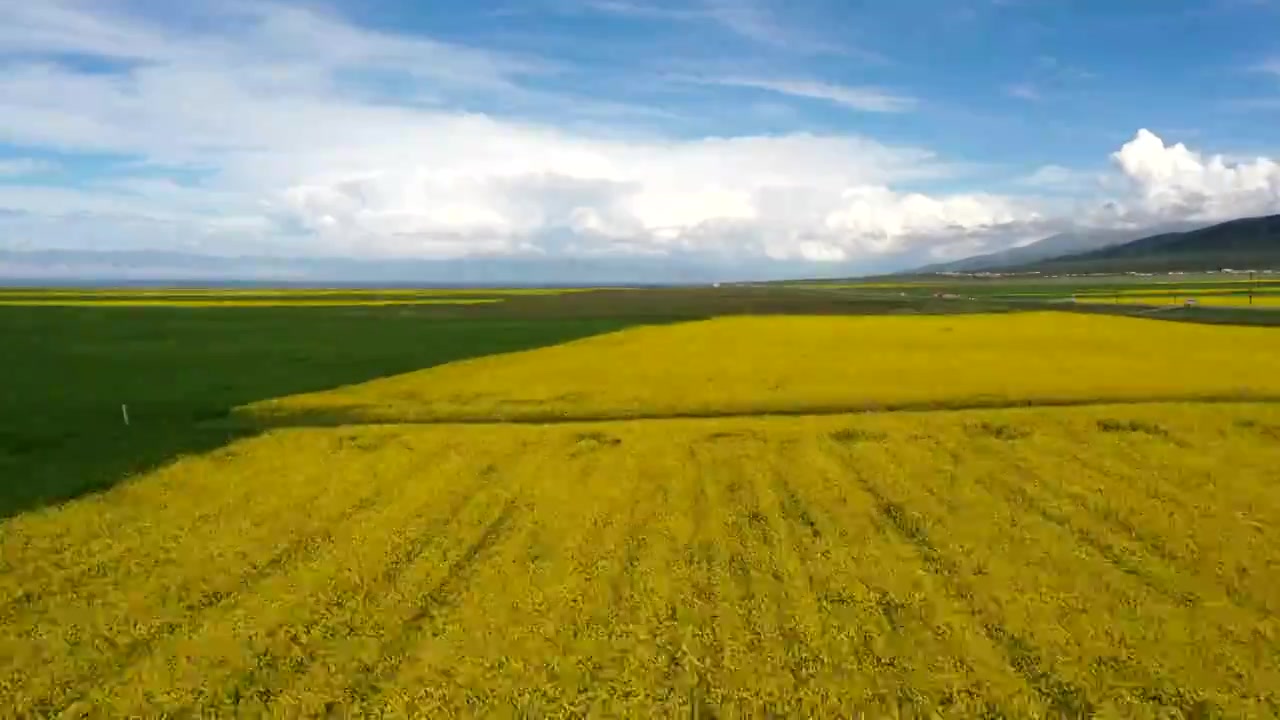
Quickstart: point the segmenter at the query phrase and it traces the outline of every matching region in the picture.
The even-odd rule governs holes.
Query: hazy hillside
[[[758,281],[805,276],[814,272],[813,263],[794,261],[765,264],[707,256],[647,257],[582,257],[500,256],[434,260],[420,259],[364,259],[332,257],[213,256],[176,252],[154,251],[37,250],[15,251],[0,248],[0,285],[81,284],[118,284],[124,282],[203,283],[238,282],[286,284],[427,285],[504,286],[606,284],[697,284],[727,281]],[[863,267],[847,263],[822,268],[832,276],[845,276],[861,271]]]
[[[1154,272],[1235,269],[1280,268],[1280,214],[1264,217],[1240,219],[1196,230],[1158,234],[1120,245],[1029,264],[1016,268],[1063,272]]]
[[[914,271],[912,273],[971,272],[1005,269],[1052,259],[1116,246],[1159,233],[1183,232],[1203,226],[1198,224],[1180,223],[1133,229],[1112,229],[1080,230],[1056,234],[1023,246],[970,257],[955,261],[930,265]]]

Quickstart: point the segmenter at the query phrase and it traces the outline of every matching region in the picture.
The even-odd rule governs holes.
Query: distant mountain
[[[707,281],[712,274],[708,269],[688,263],[662,262],[650,259],[627,263],[609,258],[481,257],[440,260],[321,257],[213,256],[169,251],[0,250],[0,284],[98,285],[129,284],[221,285],[242,283],[259,285],[488,286],[500,285],[649,284],[663,278],[673,283]]]
[[[1262,217],[1235,220],[1195,230],[1157,234],[1112,247],[1045,260],[1018,266],[1013,269],[1058,272],[1158,272],[1233,269],[1280,269],[1280,214]]]
[[[1063,256],[1091,251],[1119,245],[1160,232],[1173,232],[1193,229],[1194,225],[1180,224],[1136,229],[1114,229],[1084,230],[1057,234],[1029,244],[992,253],[974,256],[955,261],[931,265],[915,270],[911,274],[922,273],[995,271],[1030,264]]]
[[[168,251],[0,250],[0,285],[138,285],[381,286],[527,286],[654,285],[701,284],[729,281],[762,281],[803,276],[814,271],[812,263],[800,261],[763,264],[708,255],[587,257],[493,256],[438,260],[319,257],[213,256]],[[845,277],[863,268],[842,264],[823,268],[831,276]]]

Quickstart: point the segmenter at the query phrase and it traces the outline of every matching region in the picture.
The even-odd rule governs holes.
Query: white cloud
[[[569,0],[571,9],[586,10],[632,18],[670,21],[684,23],[693,22],[709,24],[763,47],[798,55],[844,55],[879,64],[886,60],[881,54],[844,42],[832,42],[815,29],[799,27],[789,20],[796,14],[780,11],[787,8],[765,0],[675,0],[671,2],[657,2],[653,0]]]
[[[698,10],[685,7],[672,7],[646,2],[637,2],[633,0],[576,0],[576,5],[583,8],[603,13],[639,18],[681,21],[703,19],[706,15]]]
[[[776,259],[804,256],[797,248],[822,245],[847,258],[902,249],[921,234],[1004,220],[1002,214],[949,212],[964,205],[980,205],[988,199],[934,200],[915,195],[900,197],[888,184],[946,175],[947,167],[920,150],[887,147],[864,139],[802,135],[681,141],[599,140],[477,118],[431,133],[440,145],[435,154],[428,145],[397,163],[384,159],[377,170],[331,173],[288,191],[281,209],[301,225],[325,237],[360,238],[385,250],[388,237],[420,254],[458,250],[460,237],[486,238],[488,252],[532,250],[552,253],[626,240],[629,247],[661,251],[759,255]],[[886,203],[883,213],[858,220],[852,214],[870,203]],[[435,158],[429,166],[415,158],[428,156]],[[445,238],[444,246],[435,247],[434,237]]]
[[[843,52],[842,48],[820,39],[811,33],[803,33],[790,28],[784,21],[785,16],[780,17],[772,11],[769,5],[761,0],[698,0],[705,15],[733,33],[762,44],[795,52],[817,54]]]
[[[1020,185],[1048,192],[1054,192],[1077,193],[1096,188],[1103,182],[1098,174],[1051,164],[1039,167],[1033,172],[1017,181]]]
[[[0,142],[65,151],[111,153],[133,160],[73,189],[0,183],[0,236],[9,246],[193,250],[207,253],[439,258],[492,255],[719,258],[727,262],[872,262],[903,254],[936,258],[1033,239],[1068,222],[1055,200],[960,191],[925,193],[914,190],[925,182],[956,179],[962,169],[926,149],[883,143],[863,136],[801,133],[723,137],[678,137],[609,128],[587,131],[473,109],[479,104],[568,101],[531,90],[528,82],[558,69],[541,61],[357,28],[334,17],[275,5],[229,5],[236,14],[197,32],[179,33],[105,10],[117,6],[50,0],[13,6],[14,25],[0,24]],[[1274,163],[1230,164],[1140,136],[1116,157],[1137,188],[1133,205],[1148,216],[1192,212],[1208,215],[1275,202]],[[907,109],[912,100],[881,91],[802,81],[731,79],[736,84],[882,112]],[[133,60],[110,72],[84,72],[38,56],[40,48]],[[1133,222],[1128,204],[1079,216],[1098,223]],[[406,80],[421,96],[379,92],[379,80]],[[1062,174],[1045,168],[1032,178],[1050,184]],[[352,84],[353,74],[373,81]]]
[[[1276,57],[1267,60],[1259,64],[1256,69],[1260,72],[1273,75],[1280,78],[1280,57]]]
[[[131,227],[129,242],[172,237],[174,223],[190,227],[192,236],[230,243],[238,251],[254,241],[267,251],[442,257],[476,254],[712,253],[727,257],[853,259],[927,243],[929,232],[948,233],[1005,218],[1004,211],[963,213],[954,208],[996,200],[927,198],[891,190],[900,184],[948,176],[954,169],[927,150],[886,145],[863,137],[803,134],[692,139],[578,132],[461,111],[388,104],[339,85],[339,70],[443,63],[438,53],[456,52],[464,71],[430,79],[435,90],[468,83],[520,93],[521,66],[474,51],[364,31],[296,9],[262,10],[236,34],[205,33],[173,48],[160,31],[129,23],[116,32],[105,19],[85,51],[104,52],[125,41],[148,54],[148,62],[119,73],[81,73],[52,63],[14,62],[0,78],[0,139],[66,150],[129,153],[161,168],[177,163],[204,172],[197,185],[111,179],[84,189],[10,188],[0,194],[0,208],[54,218],[80,212],[101,219],[104,228],[126,216],[164,225],[163,233],[139,233]],[[771,89],[884,109],[904,101],[851,88],[780,82]],[[888,204],[874,219],[856,219],[851,213],[871,202]],[[224,217],[237,218],[238,238],[232,243]],[[38,12],[27,25],[53,22]],[[77,19],[87,6],[66,5]],[[73,50],[74,34],[61,41]],[[102,229],[90,234],[101,245]]]
[[[914,97],[893,93],[881,88],[866,86],[847,86],[800,79],[772,79],[739,77],[715,78],[698,81],[725,85],[758,89],[795,97],[821,100],[852,109],[866,112],[895,113],[911,111],[919,104]]]
[[[1231,101],[1225,104],[1227,107],[1241,110],[1261,110],[1265,111],[1276,110],[1280,110],[1280,97],[1264,97],[1262,98],[1253,98]]]
[[[1011,97],[1023,100],[1032,101],[1038,101],[1042,99],[1042,95],[1037,87],[1030,83],[1018,83],[1005,86],[1004,93]]]
[[[1280,212],[1280,162],[1263,156],[1249,161],[1232,160],[1220,155],[1203,156],[1180,143],[1169,146],[1152,132],[1144,129],[1112,156],[1115,163],[1132,184],[1137,193],[1136,208],[1159,219],[1179,219],[1216,220]]]
[[[176,52],[180,49],[160,33],[135,20],[113,13],[108,3],[103,3],[91,11],[84,5],[63,0],[52,0],[48,2],[7,2],[2,9],[0,28],[0,52],[55,53],[61,52],[84,53],[119,59],[142,59]]]
[[[0,158],[0,178],[26,176],[49,172],[57,170],[59,166],[51,161],[32,158]]]

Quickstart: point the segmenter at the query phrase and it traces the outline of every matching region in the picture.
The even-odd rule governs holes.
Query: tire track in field
[[[726,515],[721,524],[727,540],[728,552],[722,561],[724,574],[729,581],[736,602],[726,608],[725,612],[739,614],[749,636],[746,645],[749,652],[756,653],[761,652],[761,619],[754,602],[760,590],[753,581],[753,568],[745,554],[755,538],[763,543],[768,541],[767,527],[763,527],[764,519],[755,493],[746,489],[751,484],[741,471],[741,465],[735,465],[733,472],[723,473],[719,495],[719,511]],[[702,468],[715,464],[714,456],[698,454],[700,449],[706,454],[708,445],[690,446],[689,453],[691,466],[700,487],[712,481],[714,474],[702,472]],[[713,652],[709,653],[705,662],[708,674],[723,674],[732,669],[725,667],[724,639],[720,637],[717,629]],[[702,439],[713,448],[724,442],[759,444],[760,438],[752,433],[735,434],[725,433],[714,433]],[[724,599],[718,591],[715,598],[724,607]],[[710,508],[703,508],[704,513],[710,512]]]
[[[988,480],[975,479],[975,484],[985,488],[1017,507],[1028,510],[1043,520],[1067,533],[1079,544],[1089,549],[1115,570],[1131,577],[1158,595],[1182,607],[1192,607],[1202,604],[1202,599],[1198,594],[1171,587],[1136,561],[1127,557],[1105,540],[1086,529],[1078,526],[1066,515],[1050,508],[1038,501],[1024,488],[1012,483],[1004,482],[992,476],[985,476]]]
[[[31,591],[29,584],[24,584],[16,595],[0,602],[0,624],[10,622],[13,615],[46,599],[53,600],[65,594],[67,590],[77,590],[80,583],[93,578],[101,578],[115,566],[111,561],[136,554],[139,545],[125,543],[111,543],[109,551],[97,553],[91,558],[83,558],[86,562],[68,570],[53,581],[36,579],[40,586]],[[181,527],[160,537],[147,539],[149,543],[163,547],[190,536],[193,529],[200,527],[259,492],[258,488],[246,487],[243,492],[233,496],[231,501],[219,503],[199,513]],[[170,555],[146,553],[142,563],[129,563],[129,569],[136,575],[149,574],[157,569],[177,564],[179,560]],[[278,504],[294,509],[301,503],[311,504],[324,495],[325,487],[317,487],[316,491]]]
[[[778,552],[793,559],[793,563],[781,562],[779,583],[788,606],[776,606],[776,621],[782,629],[781,634],[789,671],[796,686],[803,692],[812,687],[823,661],[822,655],[814,652],[813,645],[801,630],[795,619],[804,613],[788,613],[788,608],[796,604],[797,598],[788,597],[786,579],[794,574],[787,568],[796,567],[806,591],[799,599],[801,604],[816,603],[813,578],[809,571],[811,554],[808,549],[822,534],[815,520],[793,486],[787,481],[785,473],[774,464],[770,468],[771,481],[769,486],[777,506],[779,522],[778,534],[782,541],[777,544]]]
[[[451,535],[445,531],[467,511],[485,491],[493,488],[494,464],[483,468],[475,482],[456,498],[445,513],[434,521],[426,524],[393,553],[385,566],[371,581],[376,586],[394,587],[421,556],[434,547],[447,542]],[[251,697],[269,704],[289,679],[302,675],[319,659],[315,654],[290,659],[283,673],[276,650],[267,648],[257,653],[247,670],[232,678],[221,690],[236,699]],[[307,637],[331,618],[333,609],[344,606],[356,596],[348,590],[341,593],[324,607],[306,606],[306,621],[278,625],[270,630],[269,639],[284,636]],[[412,515],[435,504],[435,497],[427,497],[415,506]],[[180,712],[199,712],[199,707],[187,705]],[[268,683],[267,678],[275,678],[276,682]]]
[[[1181,688],[1169,689],[1161,683],[1161,677],[1146,666],[1126,665],[1128,670],[1141,676],[1140,684],[1129,684],[1119,690],[1130,698],[1146,703],[1155,702],[1171,708],[1176,708],[1190,716],[1198,716],[1196,708],[1203,705],[1200,700],[1185,693]],[[1043,655],[1023,638],[1009,632],[998,623],[984,623],[984,632],[1000,637],[1004,649],[1023,663]],[[975,487],[980,488],[990,497],[1001,498],[1000,494],[992,492],[977,481],[971,481]],[[913,517],[915,524],[927,540],[927,530],[924,523]],[[960,457],[952,447],[944,445],[940,448],[955,459]],[[931,496],[935,494],[931,487],[924,487],[925,492]],[[1018,662],[1012,662],[1011,666],[1018,670]],[[1054,528],[1053,522],[1040,518]],[[1258,695],[1259,700],[1271,701]],[[950,567],[956,567],[953,562],[948,561]]]
[[[1177,504],[1195,510],[1194,504],[1198,496],[1208,491],[1218,491],[1222,488],[1206,488],[1202,486],[1187,483],[1185,478],[1175,475],[1163,479],[1166,485],[1173,488],[1176,494],[1172,496],[1146,493],[1159,502]],[[1081,453],[1075,448],[1064,448],[1063,452],[1070,454],[1070,462],[1076,464],[1099,476],[1110,478],[1114,476],[1114,469],[1104,466],[1098,458]],[[1142,466],[1149,458],[1137,451],[1133,445],[1127,442],[1121,442],[1112,446],[1122,467]],[[1269,513],[1273,518],[1280,515],[1280,503],[1276,503],[1274,493],[1253,496],[1249,500],[1265,502],[1274,513]],[[1190,506],[1188,501],[1177,495],[1190,495]]]
[[[581,518],[587,530],[565,541],[564,548],[572,562],[566,574],[573,579],[594,577],[601,557],[606,555],[613,549],[606,544],[609,533],[618,525],[618,518],[625,514],[627,518],[623,535],[624,541],[628,541],[637,528],[635,493],[636,487],[629,483],[624,490],[592,507],[594,512]],[[566,467],[565,474],[572,477],[591,478],[597,475],[611,463],[620,462],[618,455],[612,452],[623,442],[618,438],[597,433],[580,433],[574,436],[576,444],[567,456],[570,461],[577,461],[580,465],[571,472]],[[534,524],[535,532],[539,524]]]
[[[1092,550],[1120,572],[1133,577],[1146,587],[1184,610],[1194,610],[1214,603],[1206,602],[1199,594],[1170,587],[1136,562],[1130,560],[1119,553],[1109,543],[1083,528],[1079,528],[1068,516],[1053,511],[1039,503],[1022,488],[1016,485],[1000,482],[996,484],[1007,491],[1006,497],[1014,506],[1025,508],[1068,533],[1078,542]],[[1136,696],[1168,706],[1179,707],[1184,710],[1193,705],[1195,700],[1181,694],[1186,692],[1180,687],[1171,693],[1157,683],[1130,691]],[[1235,627],[1219,621],[1216,626],[1225,639],[1244,645],[1262,638],[1262,643],[1274,657],[1280,657],[1280,648],[1275,641],[1263,635],[1250,638],[1237,636]],[[1257,615],[1253,622],[1263,622],[1270,616],[1265,608],[1255,608],[1239,602],[1224,590],[1221,595],[1238,608]],[[1130,667],[1130,671],[1138,671],[1150,676],[1146,668]],[[1190,577],[1197,577],[1197,573],[1189,568],[1185,568]],[[1213,619],[1212,607],[1204,612]],[[1213,622],[1206,617],[1194,622]],[[1268,700],[1260,695],[1252,699]]]
[[[1003,652],[1010,667],[1030,685],[1054,713],[1062,717],[1090,717],[1097,711],[1084,689],[1058,676],[1044,661],[1043,654],[1027,639],[1004,627],[999,618],[993,616],[974,602],[974,593],[961,578],[960,568],[942,553],[931,540],[923,521],[903,505],[893,500],[854,466],[849,466],[855,479],[874,501],[877,511],[894,533],[913,547],[925,568],[938,577],[948,595],[965,606],[989,641]]]
[[[646,511],[638,511],[639,503],[629,503],[628,508],[628,518],[625,526],[623,554],[619,571],[612,576],[610,584],[610,594],[613,602],[631,610],[636,604],[633,594],[628,590],[634,583],[633,574],[639,566],[642,557],[649,545],[648,537],[642,531],[651,526],[660,513],[669,503],[670,491],[664,483],[653,489],[657,497],[650,500]]]
[[[196,600],[183,604],[182,609],[192,615],[160,623],[144,635],[116,645],[113,653],[96,661],[70,681],[60,681],[61,686],[81,689],[70,698],[56,701],[51,698],[40,699],[33,708],[38,714],[51,713],[58,716],[88,694],[89,688],[116,684],[138,663],[145,659],[157,644],[190,626],[192,620],[214,609],[233,606],[255,587],[286,568],[307,562],[321,554],[334,540],[333,527],[345,523],[377,506],[378,502],[385,493],[385,488],[380,487],[342,511],[318,522],[320,529],[292,541],[265,561],[242,572],[231,590],[202,593]],[[98,674],[106,666],[114,667],[105,677]]]
[[[383,695],[385,689],[381,686],[396,673],[407,658],[408,651],[421,642],[425,636],[438,634],[439,628],[433,627],[436,620],[454,605],[469,578],[486,553],[496,546],[509,533],[519,507],[514,498],[508,497],[494,517],[487,521],[480,533],[461,554],[452,560],[438,580],[420,596],[413,610],[402,624],[400,633],[384,643],[379,652],[381,659],[372,667],[359,674],[340,694],[344,698],[366,706]]]
[[[1131,538],[1144,549],[1175,569],[1197,578],[1202,577],[1202,570],[1167,547],[1160,536],[1137,526],[1108,507],[1086,501],[1083,492],[1060,486],[1060,493],[1070,504],[1114,529],[1123,537]],[[1096,538],[1087,531],[1077,528],[1067,516],[1049,511],[1028,496],[1029,507],[1046,519],[1081,537],[1081,541],[1118,567],[1123,572],[1133,574],[1154,590],[1186,605],[1200,605],[1203,599],[1196,592],[1170,590],[1144,570],[1118,555],[1105,540]],[[1205,580],[1219,588],[1232,605],[1269,617],[1273,612],[1267,605],[1235,589],[1221,586],[1215,578]],[[1094,474],[1120,482],[1094,461],[1079,454],[1072,452],[1072,462]],[[1187,507],[1183,498],[1154,494],[1147,490],[1142,494],[1156,503],[1173,505],[1179,509]],[[1005,489],[996,491],[1018,502],[1016,495],[1028,495],[1023,488],[1001,482],[997,484]],[[1008,463],[1022,473],[1038,479],[1036,474],[1015,457]],[[1112,561],[1112,556],[1119,558],[1119,562]]]
[[[771,710],[796,714],[803,706],[801,698],[827,692],[827,688],[814,686],[825,661],[812,642],[814,631],[806,620],[815,616],[816,603],[812,600],[813,582],[806,559],[812,559],[804,544],[811,541],[816,525],[806,525],[800,533],[793,530],[787,497],[796,498],[779,466],[779,458],[763,436],[753,432],[733,434],[717,433],[707,441],[737,443],[739,451],[733,456],[732,472],[713,473],[728,516],[724,525],[729,534],[729,553],[722,575],[739,602],[728,611],[740,611],[747,630],[749,655],[768,653],[780,672],[791,678],[793,698]],[[722,663],[723,653],[711,655],[708,665],[713,675],[729,672]],[[738,689],[734,691],[737,702],[753,702]],[[714,456],[704,463],[716,468]],[[761,644],[771,638],[778,644]]]
[[[695,446],[687,448],[687,459],[691,474],[693,531],[683,551],[683,564],[688,569],[689,610],[698,614],[698,621],[690,626],[680,626],[673,614],[671,626],[677,631],[669,634],[663,647],[667,660],[665,671],[668,688],[677,689],[682,671],[685,679],[691,678],[687,691],[687,703],[693,716],[716,718],[716,689],[712,687],[709,675],[719,664],[724,655],[723,639],[714,620],[724,603],[715,579],[718,569],[723,563],[715,527],[719,522],[718,508],[723,506],[713,491],[713,478],[700,471],[703,466]]]
[[[1234,624],[1217,617],[1217,606],[1229,604],[1253,616],[1252,623],[1263,623],[1272,615],[1265,606],[1232,592],[1210,579],[1202,579],[1199,569],[1170,554],[1159,556],[1179,574],[1207,584],[1217,591],[1207,599],[1195,591],[1180,589],[1154,575],[1140,564],[1140,560],[1131,560],[1120,553],[1112,543],[1083,528],[1065,514],[1054,511],[1038,501],[1021,485],[984,475],[989,482],[976,479],[976,484],[993,489],[1016,506],[1025,508],[1069,533],[1079,542],[1094,551],[1119,571],[1134,577],[1151,590],[1182,608],[1201,610],[1207,616],[1214,619],[1223,637],[1242,645],[1260,641],[1274,657],[1280,657],[1280,644],[1266,636],[1241,636]],[[1015,456],[1006,463],[1035,486],[1040,486],[1038,475]],[[1068,502],[1090,516],[1100,518],[1108,524],[1108,516],[1081,505],[1071,493],[1064,489]],[[1109,526],[1120,528],[1123,533],[1131,526],[1127,523],[1112,522]],[[1133,536],[1143,548],[1149,547],[1135,531]],[[1205,617],[1194,622],[1209,622]]]

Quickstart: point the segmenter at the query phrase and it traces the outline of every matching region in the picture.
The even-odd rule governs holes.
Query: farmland
[[[627,326],[628,320],[604,317],[474,316],[483,306],[178,308],[158,307],[0,307],[0,337],[4,337],[7,380],[0,392],[0,517],[91,491],[108,488],[124,478],[161,465],[180,455],[216,449],[241,433],[237,430],[209,426],[208,421],[225,415],[233,406],[278,396],[339,386],[481,355],[548,345]],[[127,403],[133,424],[126,428],[121,421],[121,405]]]
[[[761,419],[677,420],[537,426],[415,426],[280,430],[168,466],[106,495],[10,521],[0,546],[3,617],[1,686],[19,714],[90,708],[106,716],[152,711],[320,714],[337,703],[353,712],[412,712],[431,716],[518,707],[532,712],[676,713],[697,706],[741,711],[1002,714],[1209,712],[1268,715],[1278,707],[1276,554],[1280,501],[1272,470],[1280,459],[1280,415],[1272,405],[1173,405]]]
[[[1280,310],[1280,293],[1262,293],[1253,295],[1241,294],[1213,293],[1198,294],[1178,293],[1159,295],[1137,294],[1120,294],[1113,296],[1078,296],[1075,302],[1117,303],[1157,307],[1185,305],[1189,302],[1198,305],[1208,307],[1226,307]]]
[[[357,293],[345,307],[0,307],[0,326],[24,344],[3,404],[7,517],[0,532],[0,715],[373,715],[432,717],[491,715],[717,716],[1260,717],[1280,715],[1280,484],[1280,335],[1273,328],[1222,326],[927,300],[842,299],[841,291],[730,289],[721,294],[641,290],[509,295],[480,305],[373,306]],[[136,406],[131,426],[119,423],[120,397]]]
[[[1265,328],[1222,327],[1061,313],[1031,312],[1011,315],[967,315],[908,318],[896,317],[724,318],[669,327],[638,328],[517,355],[493,356],[311,395],[281,398],[242,408],[246,414],[294,422],[297,416],[355,421],[599,418],[778,413],[806,413],[885,409],[1053,404],[1125,400],[1280,398],[1280,334]],[[1050,346],[1070,351],[1044,352]]]
[[[79,289],[28,289],[0,289],[0,307],[168,307],[172,308],[299,307],[357,307],[447,305],[475,305],[501,302],[508,298],[544,297],[592,291],[588,289],[485,289],[469,288],[447,289],[361,289],[347,288],[278,290],[257,288],[235,289],[150,288],[89,290]]]

